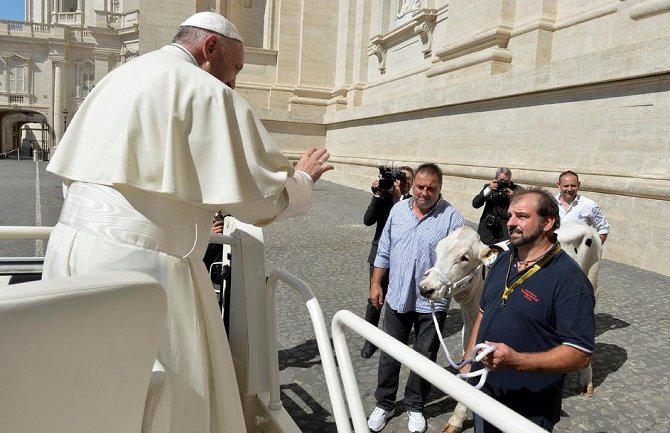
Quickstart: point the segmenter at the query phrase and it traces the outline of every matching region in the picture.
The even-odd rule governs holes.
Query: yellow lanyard
[[[505,280],[505,286],[502,298],[501,307],[505,307],[508,299],[515,289],[533,275],[561,249],[561,245],[558,241],[551,250],[541,260],[525,271],[525,273],[510,286],[507,286],[510,272],[512,265],[513,255],[510,255],[510,260]]]

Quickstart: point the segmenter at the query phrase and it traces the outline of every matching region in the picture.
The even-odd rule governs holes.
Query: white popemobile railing
[[[367,422],[346,341],[345,327],[358,334],[431,383],[442,391],[469,408],[503,431],[511,433],[547,433],[543,429],[447,371],[442,367],[426,358],[348,310],[340,310],[334,316],[332,322],[332,333],[340,371],[354,427],[356,433],[369,432]]]
[[[54,227],[17,226],[0,226],[0,240],[43,240],[48,239]]]
[[[283,271],[275,271],[265,278],[262,230],[236,221],[227,230],[226,236],[212,235],[212,241],[230,246],[234,270],[231,281],[231,318],[229,339],[242,399],[248,431],[261,432],[265,431],[296,432],[301,431],[281,404],[278,362],[275,304],[276,282],[281,281],[296,290],[304,300],[313,325],[338,433],[352,432],[365,433],[369,431],[364,410],[346,341],[345,327],[365,338],[447,394],[459,401],[505,432],[543,433],[543,430],[523,417],[474,388],[436,364],[349,311],[341,310],[334,315],[332,322],[332,335],[338,362],[336,365],[327,326],[320,306],[312,290],[301,280]],[[0,227],[0,240],[47,239],[52,227]],[[344,387],[350,419],[340,383],[340,377]]]
[[[312,290],[301,280],[283,271],[275,271],[270,274],[267,283],[268,291],[267,312],[272,324],[269,330],[274,332],[276,321],[275,309],[276,309],[275,299],[276,285],[279,279],[299,292],[306,304],[312,323],[316,337],[318,349],[323,367],[334,416],[338,432],[342,433],[351,431],[350,423],[342,393],[333,351],[321,307]],[[279,378],[278,373],[278,353],[276,347],[276,338],[270,338],[269,342],[272,362],[271,372],[277,372],[270,385],[270,409],[281,407]]]

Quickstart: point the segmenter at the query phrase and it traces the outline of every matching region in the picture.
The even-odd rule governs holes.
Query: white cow
[[[422,295],[432,300],[451,297],[460,304],[463,320],[462,343],[464,347],[470,336],[479,307],[479,301],[484,283],[483,264],[493,259],[498,252],[482,243],[477,233],[468,227],[463,227],[451,233],[437,244],[435,266],[420,284]],[[578,221],[564,221],[557,234],[563,248],[582,268],[594,287],[595,294],[597,297],[597,278],[602,247],[597,231]],[[459,403],[444,429],[445,433],[459,433],[467,416],[467,408]],[[590,365],[580,372],[580,384],[589,396],[593,395],[592,370]],[[500,249],[506,249],[506,244],[502,244]]]
[[[594,228],[578,220],[566,220],[561,222],[561,227],[557,230],[558,240],[561,244],[563,250],[574,259],[584,272],[594,288],[594,296],[597,303],[598,293],[598,276],[600,260],[602,255],[602,242],[598,233]],[[594,391],[591,362],[589,365],[580,371],[580,378],[579,382],[583,393],[585,393],[590,397],[594,396]]]

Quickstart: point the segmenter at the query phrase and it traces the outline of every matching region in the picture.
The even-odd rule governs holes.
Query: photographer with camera
[[[376,227],[368,258],[370,277],[372,276],[373,265],[377,252],[379,239],[389,215],[391,209],[395,203],[401,199],[405,199],[411,196],[410,192],[413,182],[413,169],[407,166],[402,166],[396,169],[382,166],[379,170],[379,177],[372,182],[371,189],[373,196],[363,218],[364,223],[367,227],[376,223]],[[368,297],[365,320],[377,327],[380,318],[381,310],[375,307]],[[366,341],[361,350],[361,358],[370,358],[378,348]],[[388,272],[386,272],[381,283],[384,296],[388,286]]]
[[[509,232],[506,225],[508,220],[507,213],[511,198],[515,192],[522,190],[522,188],[512,182],[512,174],[510,169],[501,167],[496,170],[495,177],[490,183],[486,184],[482,190],[474,197],[472,204],[474,208],[484,207],[477,231],[482,242],[487,245],[492,245],[509,239]]]

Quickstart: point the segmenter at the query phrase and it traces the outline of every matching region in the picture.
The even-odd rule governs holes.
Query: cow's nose
[[[430,297],[435,291],[435,289],[433,288],[422,287],[420,290],[420,293],[425,297]]]

